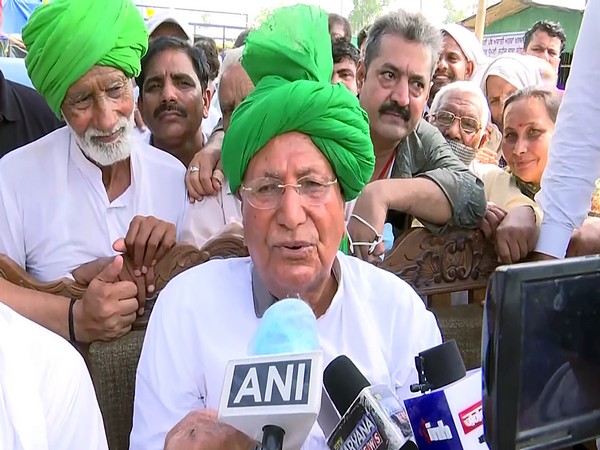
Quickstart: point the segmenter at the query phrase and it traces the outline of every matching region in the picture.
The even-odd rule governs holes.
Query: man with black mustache
[[[208,116],[211,94],[208,88],[208,76],[209,70],[206,58],[202,51],[179,39],[170,37],[160,37],[152,42],[146,55],[142,60],[142,71],[136,81],[140,89],[138,106],[144,120],[151,132],[150,144],[175,156],[187,167],[195,154],[203,145],[206,140],[201,128],[202,120]]]
[[[376,158],[375,170],[371,182],[365,188],[355,204],[348,228],[351,241],[363,244],[352,244],[353,252],[364,259],[373,259],[384,252],[384,244],[380,241],[385,221],[391,222],[397,234],[409,228],[415,216],[431,231],[440,232],[449,227],[476,228],[485,212],[486,202],[482,183],[455,155],[439,131],[422,119],[434,72],[442,44],[440,31],[419,14],[412,14],[401,10],[380,17],[369,30],[364,59],[359,66],[360,103],[369,115],[370,131]]]

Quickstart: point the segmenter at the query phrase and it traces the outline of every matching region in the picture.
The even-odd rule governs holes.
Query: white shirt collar
[[[252,289],[255,313],[257,318],[262,318],[267,309],[278,300],[277,298],[270,293],[259,275],[254,265],[252,265]],[[341,266],[337,257],[336,258],[332,268],[332,272],[334,277],[338,283],[338,288],[334,297],[334,301],[338,294],[342,279]]]

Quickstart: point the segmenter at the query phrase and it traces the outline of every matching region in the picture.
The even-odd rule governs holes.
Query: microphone
[[[487,450],[487,445],[479,440],[483,434],[482,385],[481,368],[467,373],[456,342],[452,340],[422,352],[414,359],[419,377],[419,383],[411,386],[411,392],[423,392],[432,391],[404,401],[417,444],[421,449],[428,448],[433,444],[448,450]]]
[[[250,346],[250,357],[228,361],[219,408],[219,420],[232,426],[257,441],[262,441],[262,450],[299,450],[309,434],[318,416],[321,403],[323,359],[319,346],[316,317],[308,304],[299,299],[288,298],[278,301],[266,310]]]
[[[419,383],[410,386],[411,393],[420,391],[422,393],[448,385],[465,377],[466,373],[465,365],[455,340],[449,340],[435,347],[431,348],[419,353],[415,358],[415,363],[419,378]]]
[[[324,371],[324,385],[334,405],[342,417],[338,425],[329,437],[327,442],[330,449],[335,450],[417,450],[416,444],[412,441],[413,435],[408,416],[404,406],[387,386],[372,386],[350,359],[346,355],[341,355],[332,361]]]

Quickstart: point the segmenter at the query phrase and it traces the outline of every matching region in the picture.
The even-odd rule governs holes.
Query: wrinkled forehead
[[[66,93],[66,97],[76,97],[96,91],[102,91],[117,85],[122,85],[130,82],[128,78],[124,72],[117,68],[105,66],[93,66],[92,68],[70,86]]]
[[[532,36],[530,45],[535,43],[535,44],[547,46],[558,46],[560,49],[561,43],[560,38],[556,36],[552,37],[544,30],[537,30]]]
[[[442,51],[445,53],[455,53],[468,60],[467,56],[462,48],[453,36],[443,30],[442,34],[443,44]]]
[[[351,69],[352,71],[356,71],[357,67],[353,60],[349,57],[343,57],[339,62],[335,63],[334,64],[334,71],[335,71],[343,69]]]
[[[422,44],[414,41],[410,41],[399,35],[393,34],[386,34],[381,37],[378,55],[373,60],[372,65],[379,67],[386,65],[395,67],[400,71],[428,78],[431,76],[432,62],[431,50]]]
[[[194,68],[194,62],[188,53],[182,49],[178,49],[166,48],[153,55],[146,65],[146,78],[170,75],[186,75],[193,78],[196,82],[200,82],[197,74]]]
[[[446,93],[442,98],[439,109],[449,111],[462,117],[471,117],[475,119],[480,120],[483,115],[483,106],[479,97],[471,92],[458,90],[454,90]]]
[[[250,178],[267,176],[283,179],[287,177],[298,178],[310,175],[317,175],[323,177],[334,177],[334,172],[329,162],[308,135],[297,131],[293,131],[273,137],[250,161],[245,176]]]

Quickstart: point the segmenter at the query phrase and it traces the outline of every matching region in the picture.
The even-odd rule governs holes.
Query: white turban
[[[487,64],[488,60],[484,52],[481,44],[474,33],[465,27],[458,24],[450,23],[452,24],[446,24],[441,27],[441,31],[448,34],[455,40],[462,50],[468,60],[473,62],[477,65]]]
[[[473,62],[474,66],[474,72],[470,79],[478,83],[483,71],[489,62],[489,60],[484,52],[481,44],[474,33],[462,25],[452,23],[450,24],[446,24],[441,27],[441,31],[453,38],[461,49],[468,61]]]
[[[519,90],[529,86],[535,86],[544,84],[538,65],[533,63],[530,59],[523,55],[510,53],[502,55],[493,60],[483,75],[481,83],[481,89],[487,97],[486,81],[488,77],[494,75],[503,79]]]

